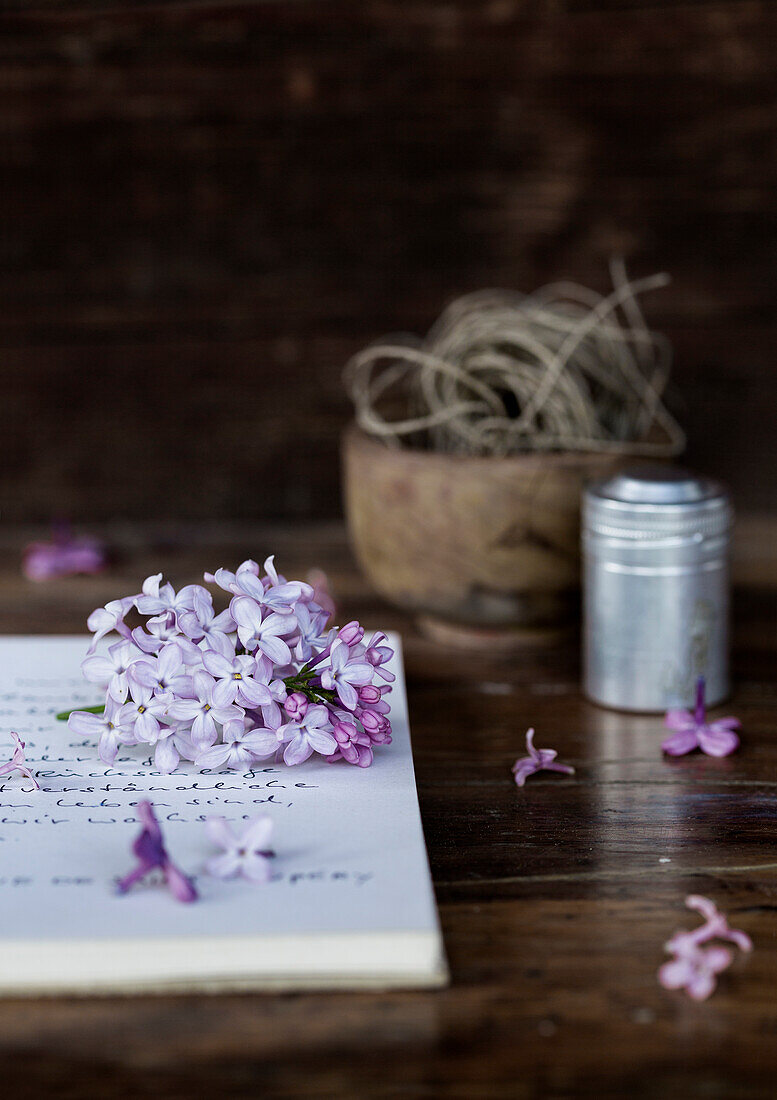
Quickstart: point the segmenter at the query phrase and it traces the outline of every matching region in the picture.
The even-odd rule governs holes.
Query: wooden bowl
[[[606,476],[624,464],[621,457],[581,453],[529,454],[502,458],[472,457],[390,448],[352,425],[344,433],[342,449],[345,504],[352,544],[362,570],[378,592],[393,604],[421,616],[421,625],[447,641],[471,644],[520,629],[558,626],[574,618],[580,581],[579,520],[581,490],[587,481]]]

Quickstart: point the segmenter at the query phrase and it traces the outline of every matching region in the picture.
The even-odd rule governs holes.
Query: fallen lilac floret
[[[704,923],[694,930],[677,932],[665,945],[665,950],[675,957],[660,968],[658,973],[660,985],[668,989],[684,989],[688,995],[697,1000],[706,999],[716,988],[718,974],[727,968],[733,960],[733,954],[728,948],[717,945],[709,945],[711,940],[723,940],[733,943],[744,952],[752,951],[752,941],[744,931],[729,928],[726,916],[720,912],[711,900],[699,895],[689,895],[685,901],[686,906],[697,911],[705,918]]]
[[[226,819],[220,816],[209,817],[205,824],[210,839],[222,849],[221,853],[211,858],[206,865],[209,874],[224,879],[242,876],[255,883],[265,883],[271,878],[271,862],[275,853],[268,847],[273,828],[272,818],[268,815],[261,815],[250,822],[239,835],[235,834]]]
[[[0,776],[11,775],[16,771],[23,777],[29,779],[32,783],[35,789],[40,789],[40,785],[28,765],[25,756],[25,742],[22,741],[18,733],[11,731],[11,735],[15,742],[11,759],[0,767]]]
[[[535,730],[531,727],[526,733],[526,745],[529,756],[517,759],[512,769],[517,786],[523,786],[529,775],[541,770],[549,770],[571,775],[575,773],[575,769],[571,766],[555,762],[557,751],[550,749],[535,749],[533,743]]]
[[[101,541],[90,537],[74,537],[67,524],[55,529],[52,542],[35,542],[28,545],[23,552],[22,571],[29,580],[40,581],[56,577],[84,574],[96,574],[106,568],[108,557],[107,547]]]
[[[734,730],[740,727],[740,721],[734,717],[725,717],[712,722],[707,722],[705,703],[705,677],[700,677],[697,683],[697,694],[695,711],[673,709],[666,712],[665,725],[676,732],[662,742],[662,750],[669,755],[677,756],[686,754],[698,748],[705,754],[720,757],[727,756],[738,748],[740,741]]]
[[[663,987],[671,990],[683,988],[690,997],[696,1000],[705,1000],[716,988],[718,974],[729,966],[733,960],[732,952],[725,947],[713,945],[707,948],[692,947],[677,953],[674,959],[666,963],[659,970],[659,980]]]
[[[138,861],[137,867],[117,883],[118,893],[125,893],[136,883],[152,871],[157,869],[161,871],[172,894],[180,902],[188,903],[197,900],[197,891],[191,879],[172,863],[163,842],[162,833],[151,803],[145,800],[138,803],[137,815],[143,827],[133,843],[132,850]]]
[[[534,744],[534,729],[527,729],[526,734],[526,747],[529,756],[518,758],[513,765],[513,773],[517,786],[522,788],[529,775],[533,775],[536,771],[559,771],[566,775],[573,775],[575,770],[566,763],[555,763],[558,752],[554,749],[535,749]]]
[[[692,942],[698,945],[714,938],[726,940],[733,943],[744,952],[752,951],[752,942],[749,936],[743,931],[730,928],[725,914],[721,913],[710,899],[700,895],[689,895],[685,900],[686,907],[700,913],[704,918],[704,924],[689,933],[681,932],[667,943],[667,950],[672,951],[678,937],[691,938]]]

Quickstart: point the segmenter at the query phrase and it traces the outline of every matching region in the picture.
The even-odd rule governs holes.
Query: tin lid
[[[711,538],[724,534],[731,525],[732,516],[728,493],[721,484],[706,478],[700,478],[681,468],[645,465],[628,469],[588,487],[584,493],[583,523],[584,531],[610,538],[649,539],[694,537]]]

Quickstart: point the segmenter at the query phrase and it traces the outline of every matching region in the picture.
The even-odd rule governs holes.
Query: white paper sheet
[[[393,744],[377,748],[373,765],[366,769],[314,760],[293,768],[264,761],[248,772],[203,772],[184,762],[173,775],[162,775],[142,756],[143,746],[123,751],[112,768],[101,763],[94,743],[76,736],[54,716],[61,710],[103,702],[101,693],[82,679],[79,667],[89,642],[85,637],[0,637],[0,758],[10,758],[12,728],[26,741],[26,757],[42,785],[36,793],[24,779],[0,777],[0,990],[20,992],[234,986],[434,985],[445,981],[445,968],[417,802],[399,643],[391,667],[398,678],[391,696]],[[274,876],[267,885],[210,878],[203,865],[214,852],[202,824],[209,815],[222,815],[237,826],[263,812],[273,815]],[[130,845],[139,828],[133,807],[145,797],[154,804],[172,860],[195,878],[201,900],[188,906],[177,902],[156,878],[117,896],[114,882],[134,865]]]

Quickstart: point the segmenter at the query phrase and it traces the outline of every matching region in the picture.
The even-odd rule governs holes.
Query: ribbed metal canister
[[[583,684],[586,695],[598,704],[623,710],[650,712],[692,704],[697,677],[705,676],[707,704],[712,706],[728,695],[729,548],[732,513],[728,494],[720,484],[682,470],[660,467],[636,467],[588,487],[583,496],[582,539],[584,581]]]

